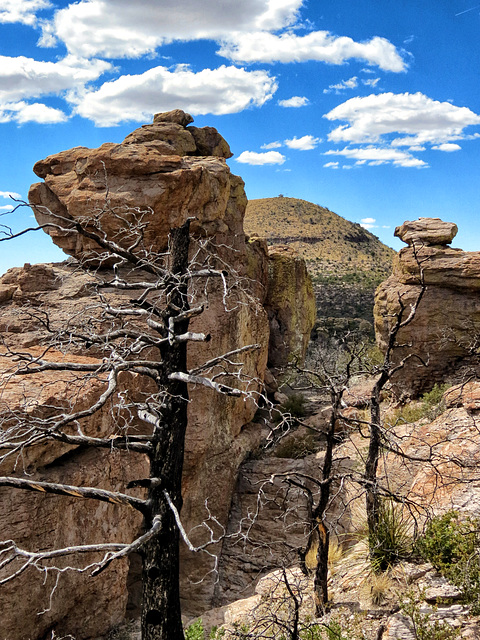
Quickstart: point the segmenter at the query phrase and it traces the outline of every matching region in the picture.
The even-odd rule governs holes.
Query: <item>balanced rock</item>
[[[449,245],[459,230],[455,223],[445,222],[438,218],[421,218],[415,221],[406,221],[400,226],[396,227],[394,235],[410,246],[415,245]]]
[[[399,318],[405,321],[414,308],[414,316],[398,333],[392,358],[394,363],[406,362],[392,380],[394,388],[399,394],[417,395],[429,390],[435,384],[445,380],[454,364],[467,363],[472,352],[473,342],[480,332],[480,252],[466,252],[446,246],[446,241],[452,238],[457,228],[453,223],[445,223],[438,219],[423,218],[415,223],[408,222],[397,229],[396,234],[411,245],[401,250],[394,260],[393,274],[377,288],[374,311],[377,342],[382,351],[387,348],[390,332]]]

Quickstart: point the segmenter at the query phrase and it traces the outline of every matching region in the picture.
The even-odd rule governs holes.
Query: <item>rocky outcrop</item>
[[[295,251],[287,246],[272,246],[269,250],[267,297],[265,303],[269,318],[270,327],[269,367],[283,367],[286,363],[303,359],[316,316],[316,308],[312,282],[307,272],[305,261],[297,255]]]
[[[247,357],[244,371],[259,391],[266,371],[270,336],[269,315],[275,315],[275,300],[267,295],[275,286],[275,270],[270,269],[266,244],[259,240],[248,242],[242,229],[246,198],[242,179],[231,174],[225,160],[231,155],[228,145],[215,129],[191,127],[191,117],[180,110],[155,116],[154,123],[137,129],[120,144],[106,144],[97,149],[77,148],[54,155],[35,165],[35,173],[45,181],[32,186],[29,196],[36,216],[57,245],[76,259],[53,265],[31,265],[11,270],[0,279],[0,329],[6,342],[14,348],[33,350],[45,339],[46,328],[39,320],[46,312],[58,327],[92,307],[95,273],[79,269],[78,261],[90,267],[108,269],[111,265],[93,239],[59,229],[58,221],[62,227],[73,228],[76,220],[89,220],[123,247],[131,242],[130,225],[144,224],[143,247],[162,252],[167,247],[169,230],[194,217],[191,227],[193,239],[213,241],[222,259],[236,275],[235,302],[226,311],[222,291],[214,285],[208,290],[208,308],[192,322],[192,330],[210,334],[211,340],[188,350],[191,364],[207,361],[217,355],[248,344],[262,345]],[[189,419],[185,453],[183,522],[188,532],[207,517],[206,507],[226,527],[239,465],[259,444],[264,434],[260,425],[253,423],[256,404],[194,388],[190,392]],[[17,602],[18,584],[2,590],[2,631],[8,628],[9,640],[40,637],[48,632],[77,634],[78,640],[98,636],[120,620],[125,611],[128,564],[97,577],[96,584],[75,572],[70,575],[67,587],[76,596],[69,607],[53,598],[52,607],[39,624],[35,613],[30,623],[27,610],[43,608],[41,575],[33,571],[27,574],[32,598]],[[137,518],[126,518],[86,500],[77,517],[74,503],[60,511],[54,498],[46,502],[3,490],[5,501],[0,521],[4,538],[16,538],[27,547],[83,542],[98,535],[114,540],[131,540],[141,526]],[[46,450],[33,450],[24,467],[47,479],[125,490],[128,479],[145,477],[145,459],[137,453],[131,468],[124,457],[102,454],[91,462],[81,450],[62,444]],[[301,358],[308,338],[313,294],[304,267],[292,256],[284,259],[280,275],[287,273],[295,314],[277,313],[275,329]],[[68,381],[27,379],[7,385],[2,401],[11,409],[25,410],[25,394],[36,397],[35,411],[48,411],[48,404],[73,401],[68,394],[77,393],[83,403],[102,391],[102,380],[96,388],[78,389]],[[192,615],[210,607],[214,590],[213,558],[205,554],[193,554],[182,549],[182,588],[185,612]],[[115,419],[107,412],[85,425],[84,432],[108,436],[115,432]],[[34,532],[24,525],[28,513],[45,512]],[[80,601],[94,604],[88,617],[82,604],[73,611]],[[284,349],[278,361],[284,365],[289,354]],[[129,380],[124,385],[132,393],[136,385]],[[220,543],[209,550],[214,554],[221,552]],[[113,292],[122,300],[131,293]],[[270,353],[277,348],[277,341],[271,340]],[[202,540],[193,533],[193,542]]]
[[[389,333],[403,305],[404,309],[403,320],[407,318],[412,308],[416,304],[423,288],[424,292],[416,309],[414,319],[399,331],[393,356],[394,362],[399,363],[408,355],[408,360],[392,381],[397,392],[415,395],[427,391],[436,383],[440,383],[462,362],[466,363],[474,352],[480,329],[480,252],[467,252],[447,246],[456,233],[456,225],[436,219],[423,218],[414,222],[407,222],[396,230],[396,234],[410,246],[401,250],[395,259],[393,274],[377,289],[374,314],[377,339],[380,349],[385,349]]]

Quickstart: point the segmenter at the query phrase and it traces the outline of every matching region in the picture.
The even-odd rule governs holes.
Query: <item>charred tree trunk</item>
[[[332,410],[329,423],[329,427],[326,436],[326,445],[324,461],[322,472],[322,478],[323,482],[320,488],[320,496],[318,504],[313,513],[318,547],[317,546],[316,568],[315,572],[314,585],[317,613],[320,615],[325,608],[328,602],[328,566],[329,544],[329,531],[324,519],[330,497],[331,485],[330,480],[332,469],[333,453],[335,442],[335,435],[343,391],[338,393],[332,390],[331,394],[332,404]]]
[[[184,640],[181,616],[179,584],[179,532],[172,509],[167,500],[167,494],[179,513],[182,505],[181,487],[187,414],[188,391],[186,383],[169,380],[170,372],[187,372],[187,348],[185,342],[181,343],[172,340],[161,347],[161,359],[164,379],[161,386],[165,390],[163,404],[159,409],[161,417],[155,429],[152,443],[153,451],[150,457],[150,473],[151,483],[148,499],[150,512],[146,522],[146,529],[151,527],[155,517],[160,518],[162,526],[158,534],[150,540],[143,552],[142,640]],[[171,232],[172,275],[170,284],[166,289],[167,305],[164,314],[164,325],[169,328],[169,320],[188,310],[187,280],[184,276],[188,268],[189,226],[188,222],[182,227]],[[182,334],[188,331],[189,318],[175,322],[175,331]]]
[[[377,487],[377,471],[381,448],[381,426],[380,403],[380,392],[388,378],[387,372],[383,372],[374,387],[371,398],[370,417],[370,434],[368,454],[365,466],[366,492],[366,510],[370,544],[370,554],[372,551],[371,544],[374,542],[379,520],[379,499]]]

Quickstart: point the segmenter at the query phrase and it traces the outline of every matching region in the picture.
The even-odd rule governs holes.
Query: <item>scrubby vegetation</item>
[[[429,561],[438,571],[461,591],[466,602],[471,605],[471,611],[476,615],[480,615],[480,519],[469,516],[463,516],[456,511],[452,510],[444,514],[431,519],[427,524],[424,535],[417,541],[416,548],[425,560]]]

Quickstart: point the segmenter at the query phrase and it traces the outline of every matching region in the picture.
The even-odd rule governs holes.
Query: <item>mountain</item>
[[[248,202],[244,224],[247,234],[266,238],[269,244],[287,244],[292,246],[306,259],[312,276],[321,280],[330,276],[342,279],[354,274],[369,275],[381,280],[390,274],[395,251],[381,242],[378,238],[357,223],[350,222],[326,208],[301,199],[279,196],[272,198],[255,199]]]
[[[255,199],[248,202],[244,223],[246,234],[267,238],[268,245],[287,244],[295,248],[305,259],[314,283],[317,306],[317,316],[316,331],[336,334],[353,329],[358,329],[373,338],[373,305],[375,288],[391,274],[395,251],[381,242],[378,238],[357,223],[352,223],[326,208],[301,199],[280,196],[272,198]]]

